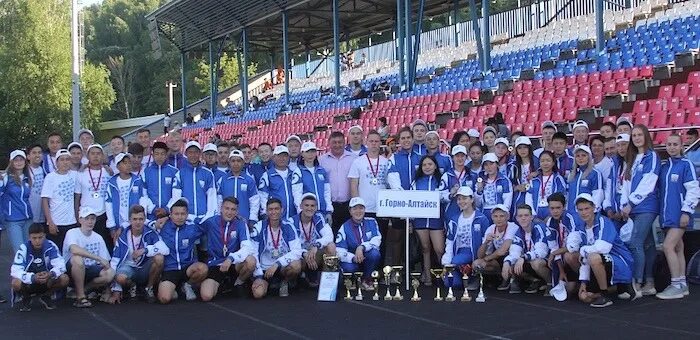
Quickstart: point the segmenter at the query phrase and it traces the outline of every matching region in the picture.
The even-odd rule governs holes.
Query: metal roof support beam
[[[405,60],[404,37],[403,12],[403,0],[396,0],[397,7],[396,26],[396,30],[397,52],[399,63],[399,87],[402,88],[404,87],[406,78],[405,73]]]
[[[283,52],[284,74],[285,105],[288,109],[290,103],[289,98],[290,93],[289,84],[289,35],[288,33],[289,19],[287,10],[286,9],[282,11],[282,19],[283,41]]]
[[[417,16],[415,44],[413,51],[413,58],[411,79],[411,83],[414,84],[416,79],[417,71],[417,66],[420,50],[420,37],[422,33],[422,24],[425,4],[425,0],[419,0],[419,6]]]
[[[244,113],[248,111],[249,100],[248,95],[248,73],[247,75],[248,67],[248,59],[249,54],[248,47],[249,49],[248,38],[248,27],[243,27],[241,34],[242,46],[242,69],[240,74],[241,76],[241,82],[242,95],[243,111]]]
[[[483,48],[483,70],[484,74],[490,73],[491,67],[491,48],[490,25],[490,5],[491,1],[482,1],[482,6],[483,36],[482,40]]]
[[[186,78],[186,53],[182,51],[180,56],[181,70],[181,101],[183,118],[183,122],[187,115],[187,101]]]
[[[270,66],[270,82],[272,82],[274,84],[275,79],[274,74],[274,70],[276,69],[275,58],[275,53],[272,49],[269,54],[270,60],[269,58]]]
[[[599,55],[603,54],[605,49],[604,26],[604,20],[603,16],[604,12],[604,0],[595,0],[595,6],[594,11],[595,9],[596,29],[596,50]]]
[[[483,65],[484,55],[484,51],[483,46],[477,13],[477,8],[474,0],[469,0],[469,11],[472,23],[474,33],[476,41],[477,49],[478,61],[480,65]]]
[[[412,0],[405,0],[405,6],[404,4],[405,13],[404,11],[405,19],[404,18],[406,43],[405,47],[406,51],[406,65],[407,69],[406,73],[407,75],[406,84],[409,91],[413,90],[414,81],[413,76],[413,44],[412,21]]]
[[[458,22],[459,0],[453,0],[453,9],[451,17],[452,18],[451,23],[454,27],[454,46],[458,48],[460,41],[459,37],[460,35],[460,31],[458,23]]]
[[[306,55],[305,71],[305,75],[307,79],[309,76],[310,70],[311,54],[310,50],[307,45],[305,53]]]
[[[216,77],[214,55],[214,50],[213,43],[211,40],[208,44],[209,59],[210,83],[210,113],[213,118],[213,115],[216,110],[216,91],[215,87]]]
[[[624,7],[624,8],[628,9],[631,8],[632,2],[631,0],[625,0]]]
[[[334,92],[337,97],[340,93],[340,74],[341,70],[340,63],[340,46],[339,7],[340,7],[339,0],[332,0],[333,18],[333,28],[334,34],[333,38],[334,54],[334,64],[335,92]]]

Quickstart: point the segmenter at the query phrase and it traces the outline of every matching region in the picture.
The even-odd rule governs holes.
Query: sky
[[[85,7],[91,6],[93,4],[100,3],[104,0],[79,0],[79,3],[82,3],[82,6]]]

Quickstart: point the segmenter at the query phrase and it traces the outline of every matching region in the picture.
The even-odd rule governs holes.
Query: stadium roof
[[[230,35],[238,35],[244,26],[249,27],[249,40],[256,49],[279,50],[282,45],[282,10],[286,8],[289,15],[289,46],[291,54],[299,54],[308,49],[312,51],[332,46],[333,32],[332,2],[327,0],[172,0],[147,16],[148,20],[155,20],[160,34],[173,43],[182,51],[187,51],[197,48],[201,45]],[[395,27],[396,2],[384,0],[339,0],[341,41],[348,38],[365,37],[370,33],[390,30]],[[446,13],[453,8],[453,0],[425,0],[424,18]],[[418,1],[412,1],[414,21],[416,17]]]

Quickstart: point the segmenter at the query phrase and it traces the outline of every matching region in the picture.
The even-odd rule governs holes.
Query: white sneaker
[[[675,285],[672,284],[668,286],[663,291],[657,294],[656,295],[657,298],[665,300],[676,299],[680,299],[684,297],[682,289],[675,286]]]
[[[280,283],[279,292],[279,296],[282,297],[288,297],[289,295],[289,290],[288,283],[287,281],[283,281]]]
[[[185,295],[187,301],[191,301],[196,300],[197,297],[190,283],[187,282],[183,284],[182,289],[182,290]]]
[[[683,284],[682,286],[683,294],[684,296],[688,296],[690,293],[689,294],[689,289],[687,284]]]
[[[656,295],[657,293],[656,289],[655,288],[654,283],[650,282],[648,282],[644,284],[645,285],[641,288],[641,292],[643,296],[647,296]]]

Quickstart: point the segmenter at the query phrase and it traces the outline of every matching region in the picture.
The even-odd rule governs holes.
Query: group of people
[[[153,142],[149,130],[141,130],[128,148],[119,135],[110,140],[110,157],[88,129],[80,131],[79,140],[64,147],[60,134],[50,134],[46,147],[38,144],[11,153],[9,166],[2,179],[2,217],[15,255],[11,271],[14,300],[24,312],[37,297],[46,308],[55,308],[55,299],[64,293],[75,297],[75,307],[91,307],[90,296],[113,304],[140,294],[149,302],[169,303],[182,293],[187,300],[211,300],[224,289],[261,299],[273,288],[281,297],[297,286],[317,287],[325,255],[338,256],[343,272],[364,272],[361,289],[373,290],[371,273],[382,265],[403,264],[405,221],[376,217],[378,191],[387,189],[440,191],[441,218],[414,218],[409,226],[420,248],[417,262],[422,262],[422,284],[433,285],[430,269],[435,265],[455,265],[457,273],[500,276],[499,290],[532,293],[543,291],[558,298],[577,293],[579,299],[597,308],[612,304],[610,285],[616,285],[619,299],[636,299],[645,294],[673,300],[687,295],[682,235],[690,225],[700,194],[694,167],[683,155],[682,137],[674,134],[665,141],[670,158],[662,163],[654,150],[648,129],[622,118],[615,124],[606,124],[592,137],[587,124],[580,120],[573,125],[573,143],[551,122],[543,123],[539,149],[528,136],[489,126],[480,132],[473,129],[455,134],[447,154],[437,133],[420,120],[400,129],[395,138],[398,148],[388,159],[381,153],[381,134],[353,125],[346,134],[337,130],[330,135],[329,150],[320,155],[315,143],[291,134],[282,145],[258,144],[258,160],[253,163],[251,145],[185,143],[178,131],[169,133],[165,142]],[[657,293],[652,268],[656,250],[651,227],[657,216],[666,236],[662,244],[672,278],[672,284]],[[477,289],[479,282],[473,276],[464,289]]]

